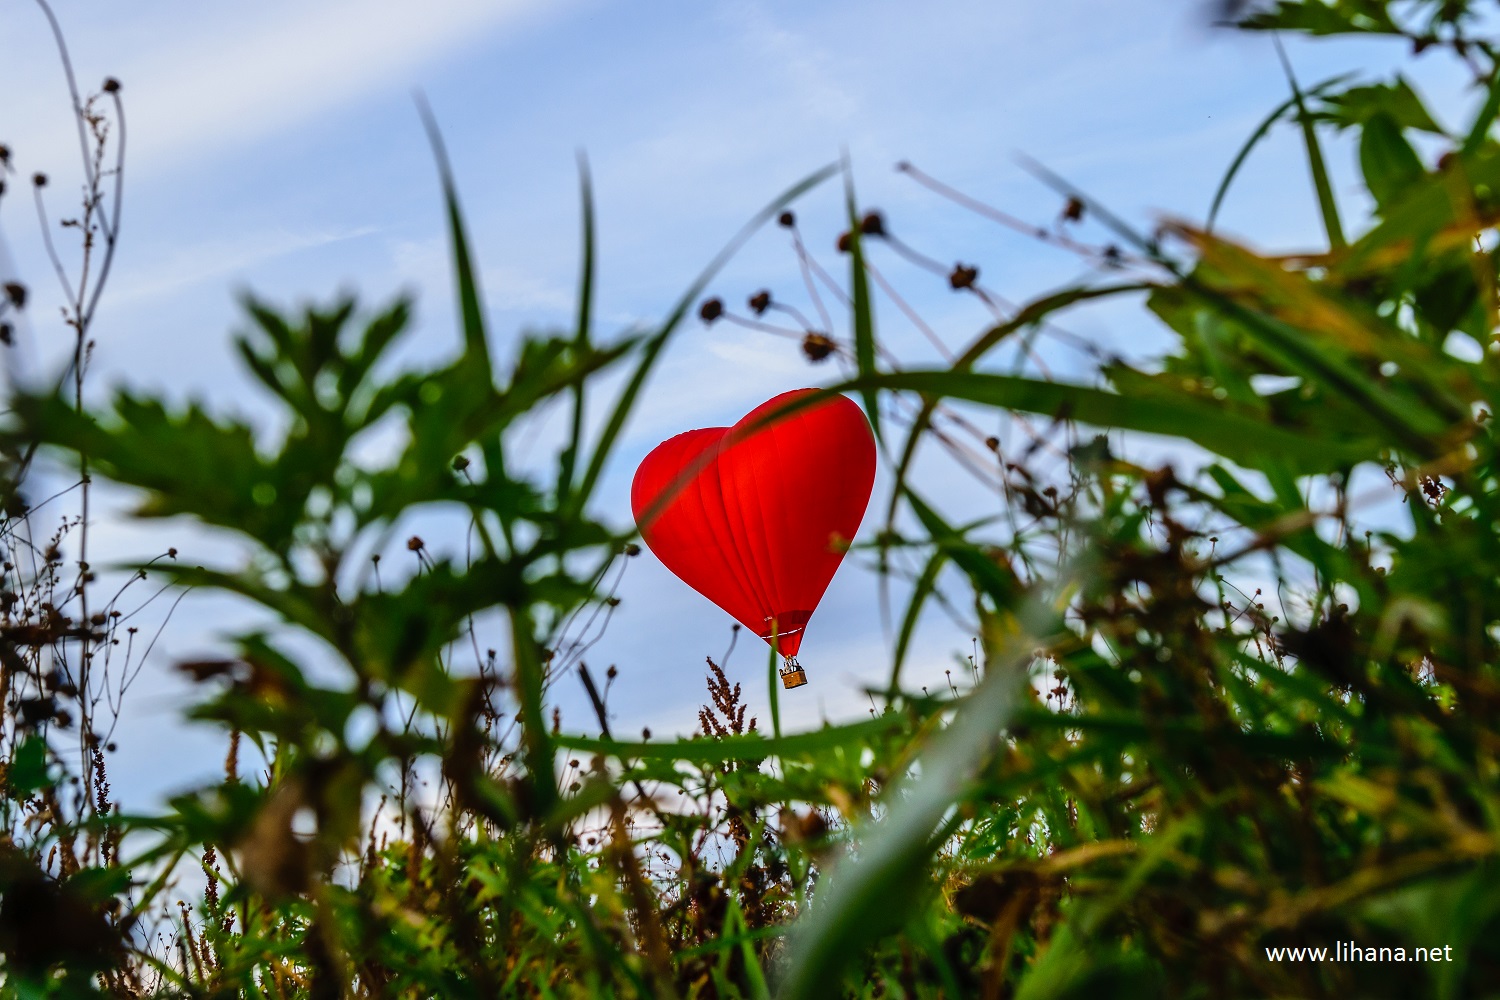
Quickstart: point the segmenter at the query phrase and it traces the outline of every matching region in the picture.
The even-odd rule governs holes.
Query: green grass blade
[[[646,340],[638,366],[622,391],[596,445],[583,479],[571,498],[568,514],[576,516],[587,502],[631,410],[660,354],[690,308],[712,279],[757,230],[802,195],[834,175],[838,165],[830,165],[812,173],[788,189],[751,219],[729,242],[700,274],[680,299],[656,333]]]
[[[424,96],[418,93],[416,101],[439,172],[450,231],[454,270],[457,286],[466,355],[472,363],[488,373],[490,368],[487,333],[464,222],[449,161],[438,124]]]
[[[1276,47],[1293,93],[1293,100],[1298,110],[1298,120],[1303,134],[1309,166],[1313,179],[1320,211],[1331,249],[1340,250],[1347,246],[1320,141],[1316,134],[1315,125],[1306,105],[1303,93],[1298,85],[1289,60],[1283,47],[1277,38]]]
[[[907,725],[906,718],[891,716],[769,739],[758,735],[733,735],[715,739],[695,738],[664,742],[629,742],[565,734],[554,737],[553,742],[557,747],[583,752],[601,754],[619,759],[666,760],[700,764],[716,764],[730,761],[763,759],[771,756],[792,757],[822,753],[837,747],[865,745],[872,741],[894,734]]]
[[[888,699],[894,697],[899,691],[900,677],[920,613],[929,598],[935,593],[938,575],[947,561],[946,554],[938,550],[927,562],[917,580],[902,620],[893,656],[890,680],[887,687]]]
[[[1204,228],[1209,232],[1213,231],[1218,213],[1233,181],[1253,150],[1265,137],[1286,112],[1298,104],[1298,98],[1294,95],[1281,104],[1263,120],[1235,156],[1214,195]],[[1327,89],[1350,78],[1351,74],[1343,74],[1320,83],[1307,91],[1307,96],[1315,96]]]
[[[576,324],[573,345],[575,355],[580,358],[590,349],[596,262],[596,225],[591,177],[587,158],[580,152],[579,159],[581,220],[583,244]],[[569,441],[560,458],[557,494],[560,502],[571,490],[578,455],[581,448],[586,399],[584,379],[579,379],[572,388],[572,416]]]
[[[1377,439],[1334,439],[1268,425],[1262,420],[1235,412],[1218,403],[1185,396],[1173,398],[1142,398],[1121,395],[1080,385],[985,373],[928,370],[887,373],[852,380],[795,401],[797,408],[813,405],[823,398],[840,392],[879,389],[914,392],[1077,421],[1101,428],[1117,428],[1190,440],[1222,456],[1251,467],[1266,460],[1290,461],[1307,468],[1322,468],[1334,461],[1355,462],[1371,458],[1380,449]]]
[[[862,240],[861,225],[853,186],[852,173],[846,157],[842,166],[845,182],[845,199],[849,227],[850,283],[852,320],[857,370],[861,376],[874,375],[876,356],[872,299],[869,291]],[[877,440],[881,437],[877,394],[873,391],[862,392],[866,410]]]

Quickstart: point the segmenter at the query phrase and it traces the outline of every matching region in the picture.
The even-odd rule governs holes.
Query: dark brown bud
[[[0,167],[7,166],[9,165],[11,152],[8,146],[0,143]]]
[[[118,80],[112,77],[108,77],[103,81],[102,90],[106,93],[112,94],[117,93],[121,90],[121,85]]]
[[[1067,221],[1074,222],[1078,222],[1083,219],[1085,212],[1085,205],[1083,201],[1075,196],[1069,197],[1062,214],[1062,218]]]
[[[1000,447],[1000,440],[996,436],[987,437],[985,444],[988,449],[998,454]]]
[[[23,309],[27,300],[27,288],[20,283],[12,281],[3,284],[3,291],[8,302],[17,309]]]
[[[883,218],[879,212],[873,211],[866,214],[861,221],[860,230],[863,234],[874,236],[885,236]]]
[[[757,315],[762,315],[771,304],[771,293],[767,290],[762,290],[750,297],[748,301],[749,308]]]
[[[470,464],[470,460],[462,454],[453,458],[452,463],[452,468],[457,472],[462,472],[468,468]]]
[[[618,670],[615,665],[611,665],[606,672],[607,679],[612,680],[618,676]]]
[[[418,552],[422,551],[425,547],[422,539],[418,536],[414,535],[408,539],[406,546],[409,551]]]
[[[852,238],[850,232],[844,232],[838,237],[836,245],[839,252],[844,253],[850,252],[852,244]]]
[[[721,300],[717,298],[711,298],[704,301],[700,309],[700,317],[705,324],[711,324],[723,314],[723,305]]]
[[[828,337],[820,333],[810,332],[803,339],[802,346],[804,353],[811,362],[815,363],[823,361],[833,353],[836,347],[835,343]]]
[[[634,557],[639,555],[641,551],[640,545],[632,542],[626,544],[623,549],[624,553],[627,557]]]
[[[977,267],[971,267],[960,264],[956,264],[949,277],[950,284],[953,289],[958,290],[970,288],[974,285],[979,273]]]
[[[13,342],[13,329],[9,323],[0,323],[0,343],[10,346]]]
[[[649,741],[651,738],[651,731],[648,727],[642,729],[642,737],[644,741]]]
[[[778,217],[778,224],[783,227],[788,228],[793,227],[796,221],[794,213],[788,210],[782,212]]]
[[[37,188],[45,187],[47,183],[47,178],[46,174],[38,172],[33,175],[33,183]]]

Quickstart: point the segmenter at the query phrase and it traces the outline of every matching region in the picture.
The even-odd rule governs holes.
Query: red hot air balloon
[[[800,389],[779,395],[756,408],[733,426],[690,430],[662,443],[643,460],[632,481],[632,508],[645,542],[669,570],[788,658],[781,678],[788,689],[807,682],[796,657],[806,628],[858,528],[871,495],[876,465],[874,438],[860,407],[846,397],[834,396],[763,428],[749,429],[773,410],[816,390]]]

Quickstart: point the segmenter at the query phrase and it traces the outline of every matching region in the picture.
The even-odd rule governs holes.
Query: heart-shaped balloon
[[[757,427],[771,412],[815,390],[803,389],[782,394],[757,407],[732,427],[691,430],[659,444],[642,462],[632,484],[632,507],[644,541],[670,571],[789,658],[796,655],[809,620],[827,588],[862,520],[873,486],[876,457],[872,432],[859,406],[841,395],[804,408],[781,420]]]

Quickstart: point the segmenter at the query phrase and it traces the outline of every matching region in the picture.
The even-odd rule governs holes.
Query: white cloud
[[[133,172],[148,174],[164,163],[177,166],[250,144],[287,127],[329,113],[375,91],[409,89],[420,82],[420,69],[458,50],[489,40],[498,29],[520,30],[529,19],[571,8],[572,3],[538,0],[432,0],[416,5],[389,0],[271,0],[241,7],[179,3],[157,5],[125,26],[64,16],[64,27],[75,50],[89,55],[78,60],[81,86],[92,87],[96,66],[103,65],[125,83]],[[36,87],[6,114],[29,141],[7,136],[39,163],[76,149],[76,138],[66,114],[66,98],[60,79],[54,89]],[[34,24],[13,13],[8,25],[23,44],[51,42]],[[24,78],[52,79],[55,68]],[[108,37],[118,26],[124,32],[117,41]],[[40,70],[34,51],[25,58]]]

